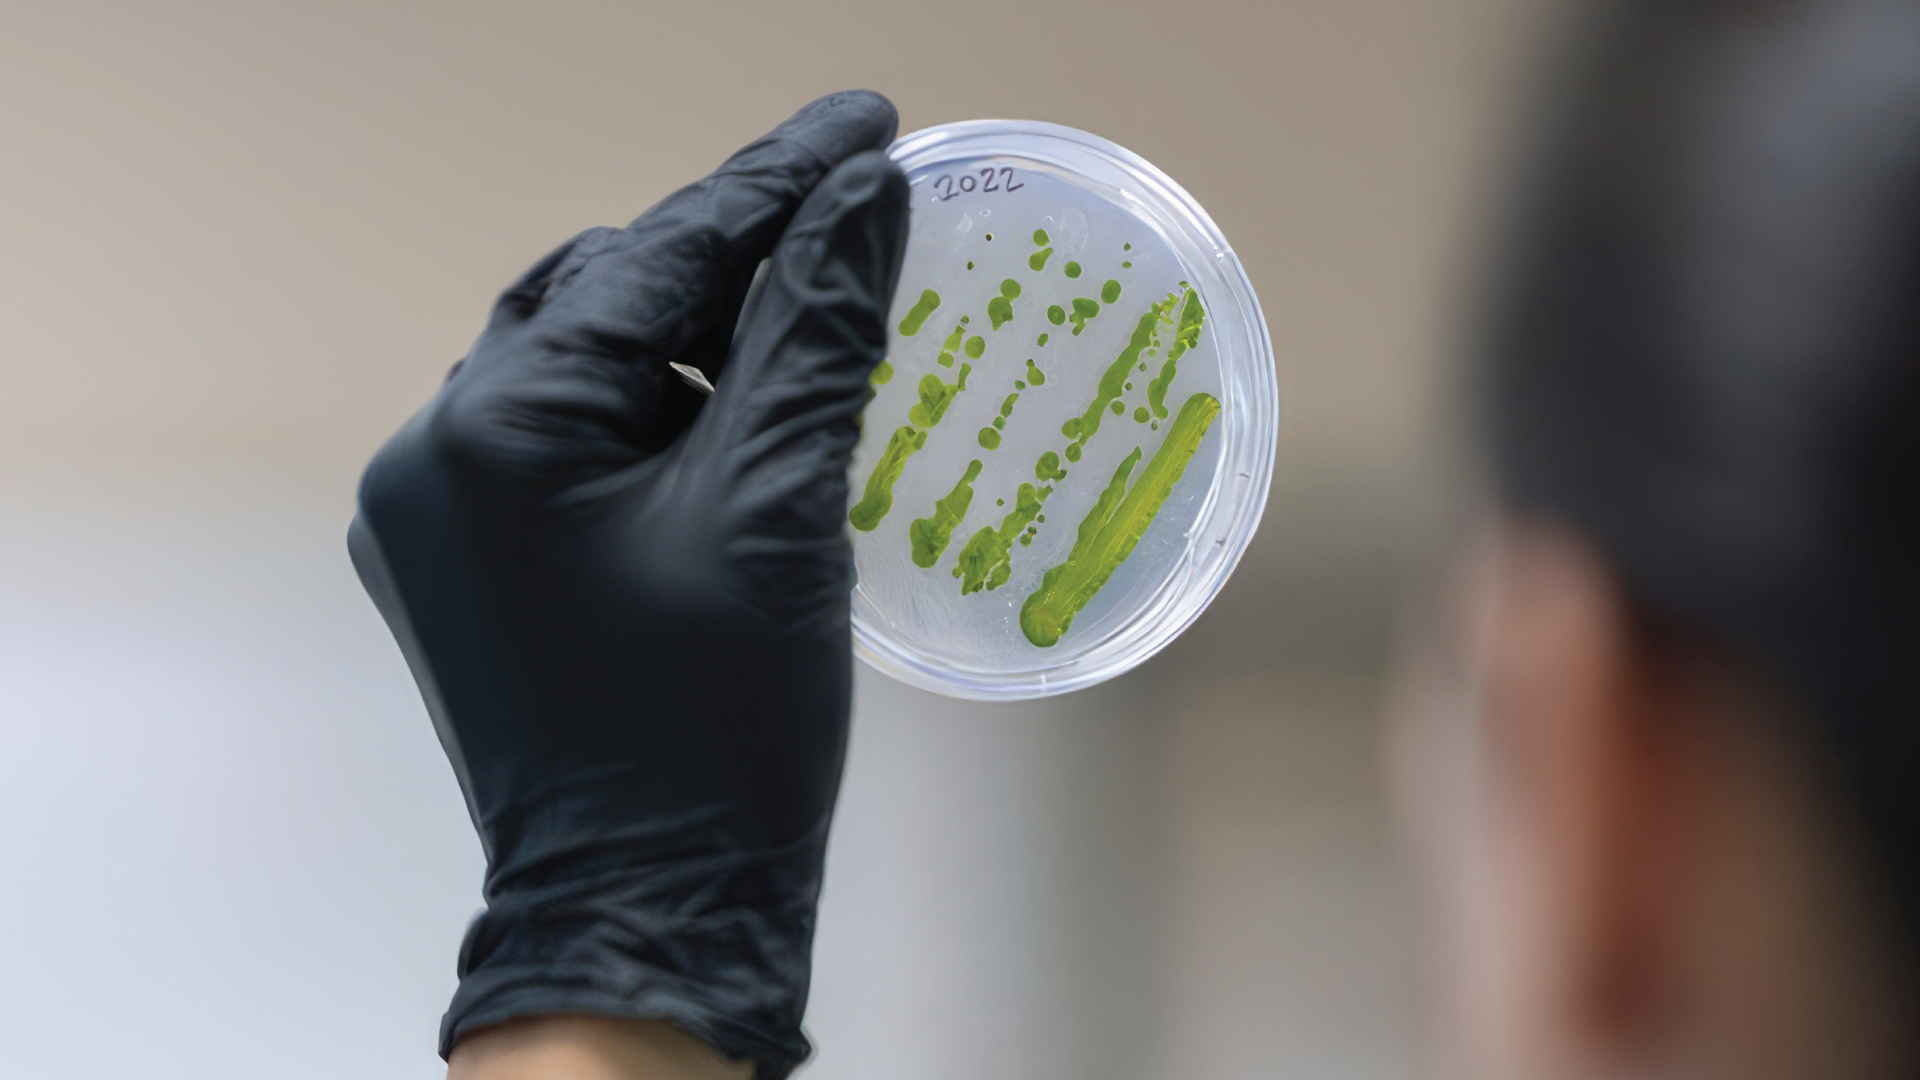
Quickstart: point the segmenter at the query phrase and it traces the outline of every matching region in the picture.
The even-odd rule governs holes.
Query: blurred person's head
[[[1630,0],[1598,6],[1558,69],[1503,230],[1477,359],[1478,421],[1496,498],[1464,579],[1473,706],[1457,729],[1429,720],[1410,730],[1406,775],[1418,778],[1442,905],[1443,990],[1469,1074],[1488,1078],[1886,1076],[1920,1074],[1920,727],[1920,4],[1888,0]]]

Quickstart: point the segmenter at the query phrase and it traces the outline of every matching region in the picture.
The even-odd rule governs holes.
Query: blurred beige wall
[[[359,462],[434,388],[477,331],[494,292],[547,250],[587,225],[623,222],[818,94],[863,85],[893,96],[906,129],[998,115],[1068,123],[1116,140],[1161,165],[1208,207],[1245,262],[1271,323],[1283,397],[1281,463],[1263,532],[1215,608],[1164,656],[1110,686],[1050,703],[999,710],[936,701],[866,676],[822,928],[819,1077],[966,1077],[1404,1077],[1413,1067],[1412,950],[1376,774],[1377,704],[1398,585],[1432,543],[1437,410],[1456,303],[1469,287],[1480,190],[1495,160],[1507,88],[1542,12],[1521,0],[979,0],[938,4],[843,0],[818,3],[400,2],[114,4],[18,0],[0,7],[0,460],[86,459],[56,482],[0,483],[0,508],[61,538],[103,520],[135,547],[145,511],[60,518],[69,490],[110,505],[115,474],[161,505],[171,490],[229,490],[239,516],[264,490],[303,492],[302,547],[333,559]],[[249,459],[247,484],[193,462]],[[323,580],[350,591],[343,559]],[[399,679],[391,708],[416,713]]]
[[[849,0],[816,3],[410,2],[251,3],[185,0],[161,4],[15,0],[0,19],[0,450],[155,453],[175,449],[363,457],[430,389],[475,334],[491,294],[556,242],[589,225],[624,221],[814,96],[851,85],[880,88],[899,103],[904,130],[965,117],[1014,116],[1078,125],[1123,143],[1164,167],[1208,206],[1244,259],[1270,316],[1286,394],[1286,453],[1294,466],[1386,467],[1406,456],[1436,343],[1435,298],[1449,281],[1463,188],[1486,145],[1477,117],[1486,73],[1498,67],[1517,0],[1183,0],[975,0],[934,4]]]

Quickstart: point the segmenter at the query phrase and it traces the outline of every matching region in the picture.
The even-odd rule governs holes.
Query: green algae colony
[[[1026,382],[1033,386],[1043,385],[1046,381],[1046,375],[1036,367],[1034,362],[1030,357],[1026,362]]]
[[[1006,583],[1011,575],[1011,546],[1039,513],[1046,498],[1053,491],[1051,487],[1036,489],[1033,484],[1023,482],[1016,493],[1015,508],[1004,517],[1000,528],[984,527],[973,535],[962,550],[952,576],[962,580],[962,596],[978,592],[983,588],[990,590]]]
[[[1060,456],[1051,450],[1042,454],[1036,465],[1036,477],[1044,481],[1057,481],[1063,479],[1067,476],[1067,472],[1060,467]]]
[[[974,336],[967,339],[965,343],[965,353],[971,359],[979,359],[984,352],[986,344],[983,337]]]
[[[1054,249],[1049,246],[1029,256],[1028,263],[1031,269],[1037,272],[1043,270]]]
[[[908,458],[925,445],[926,431],[910,426],[902,426],[894,432],[868,480],[862,500],[849,511],[849,522],[859,531],[872,531],[890,510],[893,502],[892,488],[899,478]]]
[[[1126,481],[1142,455],[1138,447],[1126,458],[1079,528],[1076,542],[1066,562],[1046,572],[1038,589],[1022,605],[1020,620],[1024,634],[1036,647],[1052,647],[1070,627],[1074,616],[1090,602],[1135,547],[1182,476],[1221,407],[1219,401],[1207,393],[1196,393],[1184,403],[1168,434],[1130,492]]]
[[[1010,278],[1004,280],[1000,287],[1001,295],[992,299],[987,306],[988,313],[993,329],[997,331],[1000,327],[1013,318],[1011,301],[1021,296],[1022,288],[1016,280]]]
[[[1043,347],[1046,345],[1049,339],[1049,335],[1043,332],[1037,339],[1037,345]]]
[[[883,385],[890,382],[895,370],[888,359],[883,358],[870,375],[870,383],[875,386]]]
[[[1073,324],[1072,335],[1077,336],[1084,331],[1086,320],[1098,316],[1101,307],[1098,302],[1088,298],[1077,298],[1072,301],[1072,313],[1070,317]]]
[[[1066,320],[1066,311],[1059,305],[1050,305],[1047,311],[1047,318],[1053,325],[1058,326],[1063,324]]]
[[[955,354],[960,348],[964,335],[965,330],[964,326],[956,326],[943,345],[937,361],[942,366],[951,367],[955,360]]]
[[[1173,343],[1167,350],[1160,373],[1148,386],[1147,397],[1153,414],[1163,420],[1169,415],[1164,402],[1165,395],[1176,374],[1178,361],[1184,353],[1197,345],[1204,321],[1204,310],[1195,291],[1189,288],[1186,293]]]
[[[1135,408],[1133,415],[1133,419],[1138,423],[1146,423],[1149,419],[1149,412],[1145,406]]]
[[[1124,391],[1128,373],[1139,361],[1140,354],[1150,345],[1157,325],[1168,320],[1177,298],[1170,293],[1165,300],[1154,303],[1141,317],[1127,346],[1100,379],[1097,396],[1082,416],[1068,419],[1062,426],[1062,434],[1073,440],[1065,450],[1068,461],[1079,461],[1084,444],[1099,430],[1103,417]]]
[[[977,435],[978,444],[987,450],[997,450],[1001,443],[1001,434],[996,428],[990,426],[981,428]]]
[[[906,314],[897,327],[902,336],[911,337],[916,335],[928,318],[941,305],[941,299],[938,293],[931,289],[923,290],[919,299]]]
[[[977,459],[971,461],[964,475],[947,496],[936,501],[934,512],[929,517],[913,520],[909,532],[913,563],[922,568],[932,568],[948,545],[953,532],[965,515],[974,495],[972,484],[982,470],[982,462]]]
[[[1033,241],[1036,246],[1046,246],[1050,241],[1049,234],[1043,229],[1036,229],[1032,236]]]
[[[914,425],[928,430],[940,422],[955,396],[966,388],[966,382],[971,365],[961,364],[956,383],[947,384],[934,374],[924,375],[918,387],[920,402],[910,408],[908,418]]]
[[[1080,265],[1077,261],[1068,261],[1063,268],[1065,275],[1069,278],[1077,278],[1081,276],[1082,269]]]
[[[1101,300],[1106,304],[1111,305],[1119,299],[1122,291],[1121,285],[1117,280],[1109,279],[1103,286],[1101,292]]]

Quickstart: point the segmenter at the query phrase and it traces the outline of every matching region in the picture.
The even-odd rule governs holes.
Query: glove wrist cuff
[[[702,1040],[729,1057],[754,1060],[761,1080],[782,1079],[807,1057],[811,1047],[800,1030],[810,976],[812,940],[827,828],[826,821],[784,847],[701,856],[501,889],[470,926],[459,957],[460,984],[441,1026],[440,1053],[445,1058],[459,1038],[472,1030],[520,1017],[566,1013],[665,1021]]]

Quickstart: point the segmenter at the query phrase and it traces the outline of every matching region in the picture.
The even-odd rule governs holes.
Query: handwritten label
[[[990,167],[964,173],[944,174],[934,179],[931,184],[935,200],[944,202],[965,195],[979,193],[1010,192],[1025,187],[1024,181],[1016,181],[1016,170],[1011,167]]]

